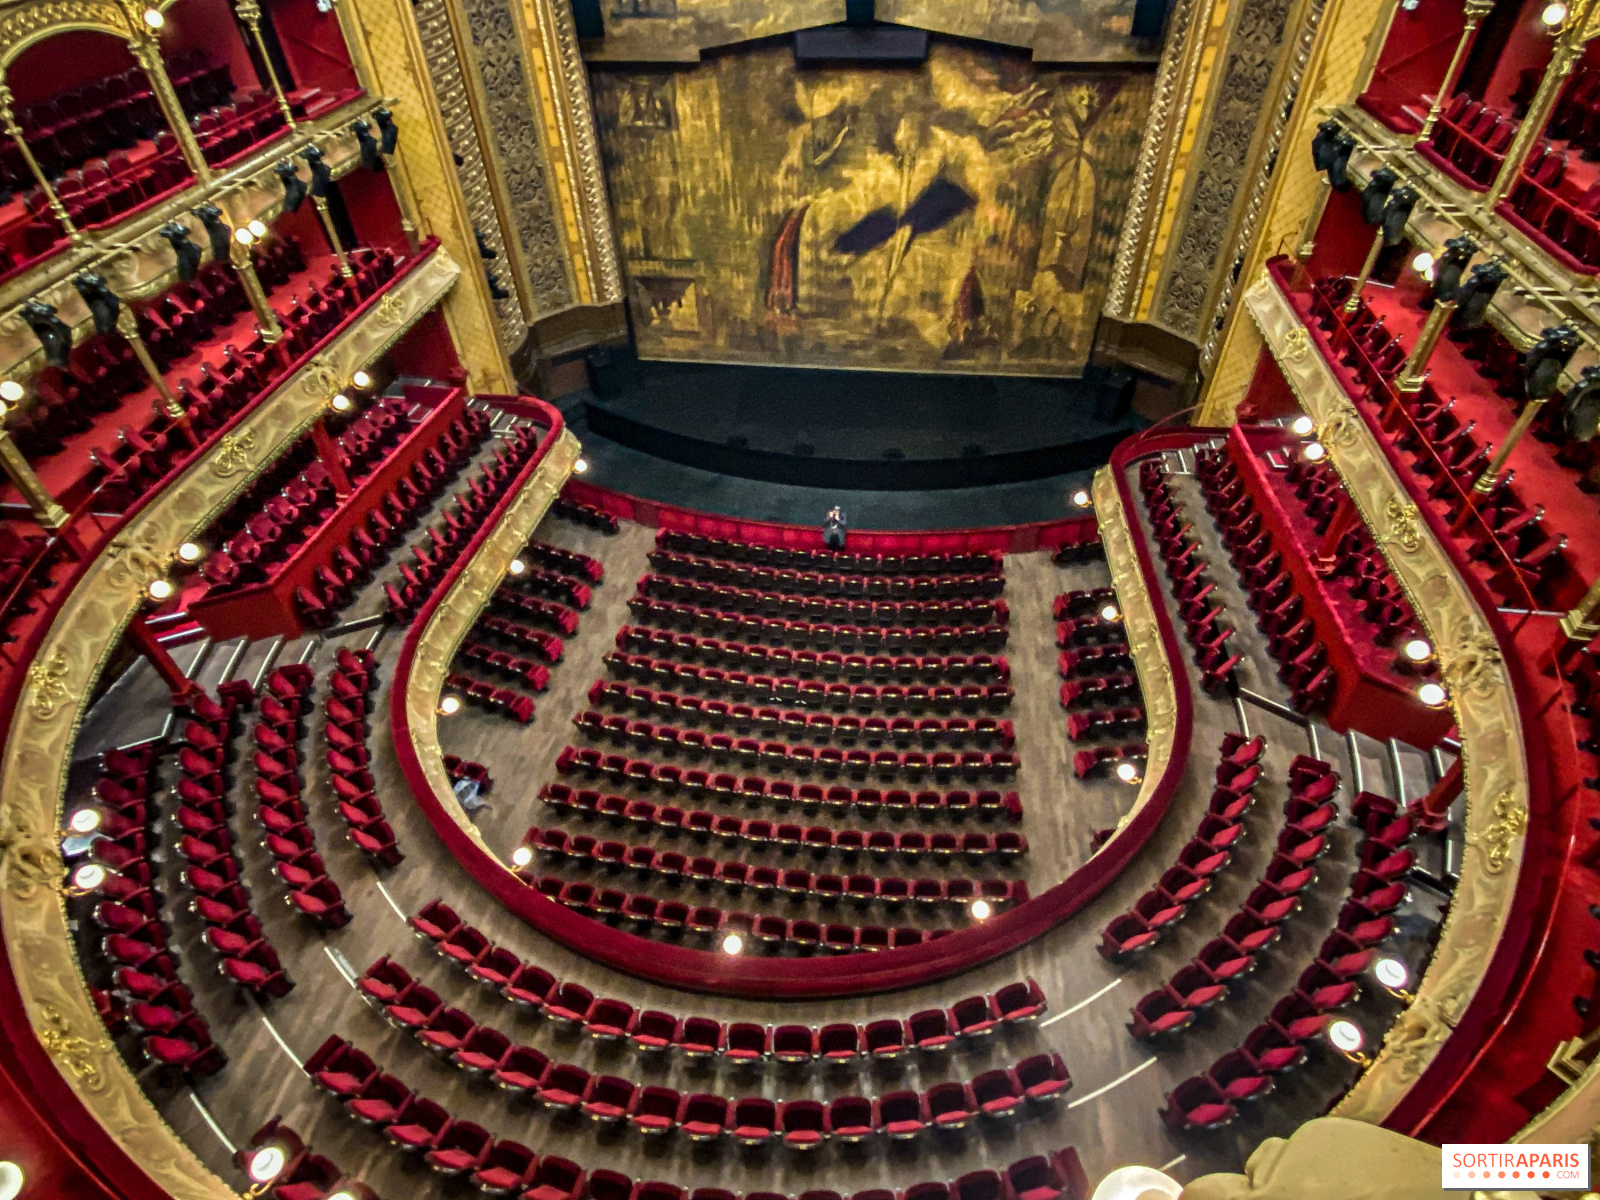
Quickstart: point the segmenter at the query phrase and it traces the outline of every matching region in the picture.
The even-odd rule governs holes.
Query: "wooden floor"
[[[1282,815],[1286,766],[1297,753],[1318,752],[1344,773],[1346,806],[1358,774],[1366,790],[1416,796],[1438,766],[1419,753],[1303,726],[1268,709],[1195,690],[1195,733],[1184,779],[1165,824],[1120,880],[1065,924],[1014,954],[942,984],[868,998],[790,1004],[690,995],[615,973],[541,937],[493,903],[434,840],[395,765],[388,734],[386,669],[371,743],[380,796],[407,859],[381,875],[348,844],[330,798],[317,718],[303,748],[310,765],[307,805],[319,847],[355,918],[345,929],[322,934],[289,910],[256,837],[246,768],[235,785],[246,880],[265,926],[297,985],[289,996],[262,1006],[223,985],[169,857],[162,875],[185,978],[231,1062],[196,1088],[153,1074],[146,1086],[166,1119],[222,1177],[242,1187],[227,1150],[277,1113],[348,1173],[363,1177],[387,1200],[472,1193],[471,1185],[442,1181],[348,1118],[297,1069],[329,1033],[339,1033],[452,1112],[545,1153],[684,1185],[784,1191],[902,1187],[1075,1144],[1093,1180],[1126,1162],[1168,1167],[1179,1178],[1237,1166],[1262,1137],[1284,1134],[1325,1109],[1353,1079],[1353,1066],[1323,1050],[1226,1130],[1174,1140],[1156,1115],[1166,1090],[1236,1046],[1292,983],[1331,927],[1351,870],[1356,832],[1341,824],[1318,880],[1266,964],[1174,1045],[1154,1051],[1123,1028],[1134,1000],[1166,979],[1216,933],[1268,860]],[[828,1146],[812,1154],[703,1147],[601,1128],[578,1116],[554,1117],[467,1078],[388,1026],[358,998],[349,976],[389,953],[455,1005],[553,1056],[591,1069],[686,1090],[789,1099],[884,1092],[972,1075],[1048,1048],[1063,1053],[1075,1082],[1064,1103],[1040,1117],[909,1145]],[[813,1023],[903,1015],[1033,975],[1052,1005],[1041,1026],[1009,1033],[977,1052],[841,1071],[701,1068],[564,1036],[479,988],[413,938],[404,917],[439,895],[492,938],[558,975],[637,1005],[725,1019]],[[1133,796],[1122,784],[1074,780],[1059,702],[1049,601],[1062,590],[1107,582],[1104,564],[1058,568],[1042,553],[1006,559],[1015,701],[1024,831],[1032,849],[1018,870],[1036,893],[1083,862],[1094,832],[1114,823]],[[611,538],[550,518],[537,536],[600,557],[608,573],[528,727],[468,709],[444,723],[445,750],[487,763],[497,784],[479,820],[490,848],[507,857],[530,823],[581,827],[535,799],[602,664],[654,536],[634,526]],[[1095,952],[1101,927],[1151,885],[1188,838],[1207,802],[1220,738],[1241,725],[1268,738],[1267,776],[1236,859],[1173,935],[1134,966],[1112,967]],[[159,734],[165,714],[161,690],[143,664],[125,674],[88,715],[78,745],[80,763],[108,746]],[[312,638],[280,648],[280,661],[308,660],[318,672],[318,699],[337,645],[376,642],[380,661],[391,662],[401,636],[379,626],[336,639]],[[1275,702],[1285,699],[1236,586],[1221,588],[1250,655],[1245,687]],[[1440,905],[1418,887],[1393,948],[1419,967]],[[268,647],[212,647],[199,670],[204,684],[256,674]],[[1348,1012],[1376,1039],[1399,1006],[1373,987]],[[1215,578],[1227,580],[1226,561],[1189,479],[1177,491],[1204,534]],[[353,616],[377,610],[376,583],[351,608]],[[1178,685],[1194,687],[1194,670],[1185,662]]]

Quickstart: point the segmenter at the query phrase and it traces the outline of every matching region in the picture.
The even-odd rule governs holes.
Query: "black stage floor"
[[[623,361],[596,371],[597,394],[586,397],[585,413],[590,430],[623,446],[683,465],[724,475],[806,487],[893,490],[959,489],[1041,480],[1103,464],[1114,444],[1146,423],[1126,412],[1122,389],[1107,381],[999,376],[961,376]]]

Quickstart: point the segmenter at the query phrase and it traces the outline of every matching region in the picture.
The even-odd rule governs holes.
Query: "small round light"
[[[527,845],[517,846],[512,855],[513,867],[520,868],[527,866],[533,860],[533,852]]]
[[[285,1165],[286,1157],[283,1149],[276,1145],[268,1145],[256,1151],[249,1160],[248,1173],[254,1183],[265,1184],[276,1178],[282,1171]]]
[[[1395,990],[1404,989],[1410,981],[1410,974],[1404,962],[1394,957],[1379,957],[1373,965],[1373,975],[1384,988]]]
[[[1157,1169],[1141,1165],[1129,1165],[1115,1169],[1103,1178],[1093,1193],[1092,1200],[1177,1200],[1183,1190],[1182,1185]]]
[[[1565,22],[1569,14],[1568,5],[1560,0],[1555,0],[1543,9],[1541,13],[1541,22],[1552,30]]]
[[[1345,1054],[1354,1054],[1362,1049],[1365,1039],[1361,1028],[1350,1020],[1341,1018],[1330,1023],[1327,1029],[1327,1036],[1334,1047]]]
[[[737,955],[741,953],[743,948],[743,937],[737,933],[729,933],[723,939],[721,945],[722,952],[729,955]]]
[[[260,219],[253,219],[247,223],[247,227],[252,235],[257,240],[265,239],[268,233],[268,228]]]
[[[0,382],[0,400],[13,405],[21,401],[24,395],[24,388],[14,380],[7,379]]]
[[[1311,434],[1314,428],[1314,421],[1309,415],[1301,415],[1292,421],[1290,428],[1295,435],[1303,437]]]
[[[85,863],[77,868],[74,872],[72,878],[73,887],[84,892],[95,891],[104,881],[107,875],[104,867],[97,863]]]
[[[992,915],[993,911],[991,904],[985,899],[977,899],[971,903],[969,910],[973,919],[977,921],[985,921]]]
[[[184,563],[192,565],[199,562],[204,556],[204,548],[195,542],[184,542],[177,548],[177,558]]]
[[[244,226],[239,226],[234,231],[234,237],[237,242],[244,246],[251,246],[256,239],[250,229]]]
[[[144,10],[142,18],[147,27],[153,30],[160,30],[165,24],[164,14],[153,8]]]
[[[99,810],[91,807],[85,807],[74,811],[69,818],[68,827],[73,833],[84,835],[91,833],[98,829],[102,822],[102,815]]]
[[[512,560],[508,566],[508,573],[513,576],[519,576],[525,573],[527,569],[526,563],[519,558]]]
[[[343,393],[337,393],[330,399],[330,406],[334,411],[342,413],[350,411],[353,407],[353,403],[349,397]]]
[[[152,600],[161,601],[169,599],[174,593],[174,585],[166,579],[155,579],[147,586],[147,593]]]
[[[0,1200],[16,1200],[22,1190],[24,1182],[24,1173],[19,1165],[11,1161],[0,1161]]]
[[[1116,767],[1115,772],[1118,779],[1125,783],[1131,784],[1137,781],[1139,777],[1138,767],[1131,762],[1122,762]]]
[[[1419,663],[1424,662],[1431,658],[1433,651],[1429,642],[1421,638],[1411,638],[1404,644],[1403,651],[1406,657],[1413,662]]]
[[[587,472],[589,468],[589,464],[585,458],[580,457],[573,463],[573,471],[577,474],[583,474]]]
[[[1091,494],[1085,489],[1079,489],[1073,493],[1071,500],[1073,504],[1078,507],[1088,507],[1091,501]]]
[[[364,370],[358,370],[352,375],[351,382],[352,386],[359,390],[364,390],[372,386],[372,378],[369,373]]]
[[[461,707],[461,701],[459,697],[452,695],[447,695],[441,699],[438,709],[439,714],[447,716],[452,715],[459,711]]]
[[[1103,621],[1112,622],[1119,620],[1121,616],[1120,612],[1116,605],[1112,604],[1108,604],[1100,610],[1100,616]]]
[[[1430,252],[1424,251],[1417,254],[1412,261],[1412,266],[1420,276],[1431,282],[1434,277],[1435,258]]]
[[[328,1196],[324,1200],[355,1200],[355,1196],[349,1190],[341,1190]]]
[[[1437,683],[1429,682],[1423,684],[1418,690],[1417,695],[1419,700],[1425,705],[1435,708],[1443,707],[1447,703],[1448,694],[1445,688]]]
[[[1306,460],[1312,462],[1321,461],[1326,455],[1326,448],[1319,442],[1312,441],[1304,447],[1303,454]]]

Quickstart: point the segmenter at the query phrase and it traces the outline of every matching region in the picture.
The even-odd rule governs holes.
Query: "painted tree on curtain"
[[[682,70],[594,70],[597,113],[639,349],[654,358],[896,369],[1059,374],[1079,372],[1086,361],[1127,199],[1149,97],[1150,77],[1141,68],[1109,74],[1038,68],[1014,53],[937,41],[923,68],[798,69],[784,44],[737,51]]]

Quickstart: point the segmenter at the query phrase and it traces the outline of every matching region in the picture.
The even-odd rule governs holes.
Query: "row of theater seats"
[[[551,507],[551,512],[558,517],[610,534],[615,534],[620,526],[618,519],[613,515],[599,508],[571,500],[563,495],[556,498]]]
[[[1366,832],[1357,855],[1363,866],[1354,877],[1335,929],[1324,940],[1313,963],[1303,971],[1292,990],[1275,1003],[1267,1020],[1254,1028],[1237,1048],[1220,1056],[1205,1073],[1182,1081],[1169,1095],[1161,1116],[1173,1131],[1215,1128],[1234,1120],[1240,1103],[1262,1097],[1275,1088],[1275,1078],[1296,1069],[1307,1059],[1306,1045],[1321,1034],[1334,1010],[1358,996],[1357,977],[1371,964],[1377,945],[1395,928],[1391,912],[1404,899],[1405,885],[1381,866],[1413,855],[1405,846],[1421,818],[1415,811],[1402,811],[1392,799],[1361,792],[1351,806],[1353,819]],[[1231,979],[1250,971],[1260,946],[1234,945]]]
[[[604,715],[596,709],[584,709],[573,716],[574,726],[593,738],[605,738],[622,747],[631,744],[696,758],[709,758],[715,765],[771,766],[807,775],[814,771],[832,779],[844,773],[861,780],[873,772],[886,782],[904,776],[914,781],[930,776],[941,782],[960,776],[974,783],[984,777],[1012,779],[1019,768],[1016,754],[1008,749],[989,752],[978,750],[907,751],[803,745],[716,732]]]
[[[682,788],[694,794],[709,794],[767,804],[781,810],[793,804],[820,805],[870,814],[883,810],[893,816],[914,811],[923,817],[944,816],[959,820],[974,815],[985,818],[1003,816],[1012,823],[1020,822],[1022,809],[1018,793],[987,789],[975,792],[963,790],[915,792],[902,789],[852,788],[841,785],[799,784],[786,780],[771,780],[759,775],[743,775],[655,763],[568,745],[557,755],[556,771],[565,776],[581,775],[593,779],[604,776],[646,791],[653,786],[669,792]]]
[[[380,1130],[392,1145],[416,1155],[440,1176],[469,1178],[479,1189],[494,1194],[520,1193],[521,1200],[738,1200],[734,1194],[718,1188],[687,1189],[664,1181],[636,1181],[607,1167],[587,1172],[572,1161],[549,1155],[541,1157],[519,1142],[496,1138],[480,1124],[452,1117],[448,1110],[373,1064],[369,1095],[342,1091],[352,1077],[338,1071],[324,1086],[356,1120]],[[643,1088],[627,1097],[628,1107],[617,1108],[624,1091],[604,1076],[584,1081],[582,1093],[569,1090],[581,1072],[573,1067],[573,1077],[538,1087],[525,1072],[507,1073],[509,1090],[534,1092],[545,1106],[558,1110],[581,1109],[587,1104],[596,1120],[630,1124],[647,1133],[665,1133],[676,1126],[692,1140],[707,1142],[728,1135],[742,1146],[757,1147],[780,1141],[796,1147],[815,1146],[831,1134],[849,1142],[872,1136],[849,1122],[862,1120],[859,1105],[839,1109],[840,1129],[827,1125],[833,1109],[812,1101],[792,1102],[780,1109],[774,1102],[756,1097],[732,1103],[706,1092],[679,1098],[667,1125],[666,1108],[676,1094],[665,1088]],[[1075,1153],[1068,1149],[1049,1159],[1037,1156],[1014,1163],[1003,1173],[987,1169],[968,1173],[949,1183],[918,1184],[899,1193],[881,1189],[858,1193],[853,1200],[1087,1200],[1087,1180]],[[778,1192],[746,1192],[741,1200],[790,1200]],[[837,1192],[809,1191],[800,1200],[844,1200]],[[337,1036],[322,1047],[332,1057],[349,1051]]]
[[[914,858],[922,856],[951,857],[960,854],[978,862],[990,855],[1014,857],[1027,852],[1026,836],[1011,830],[967,833],[841,829],[755,820],[743,821],[736,830],[715,814],[585,789],[575,789],[564,783],[554,782],[542,785],[538,799],[562,811],[621,824],[627,821],[652,832],[671,836],[682,832],[702,842],[715,835],[729,842],[746,842],[757,847],[771,844],[781,850],[807,849],[819,854],[836,853],[848,860],[864,852],[882,860],[894,855]],[[825,804],[842,810],[855,800],[854,790],[803,785],[797,800],[812,810]],[[708,882],[716,877],[717,864],[711,859],[690,858],[684,872],[692,879]],[[896,800],[906,797],[901,812],[911,812],[915,798],[908,793],[895,793]]]
[[[987,573],[951,575],[907,575],[841,574],[760,566],[666,550],[658,546],[649,553],[649,562],[658,574],[756,591],[798,595],[893,601],[898,602],[999,596],[1004,590],[1004,576],[997,563]]]
[[[1072,590],[1057,596],[1052,604],[1058,646],[1062,647],[1057,666],[1064,679],[1058,694],[1061,705],[1068,709],[1067,732],[1074,741],[1102,735],[1120,736],[1143,731],[1146,718],[1142,706],[1118,703],[1123,700],[1139,701],[1141,694],[1136,675],[1122,669],[1133,665],[1121,617],[1107,618],[1103,612],[1108,605],[1115,607],[1116,595],[1111,587]],[[1145,742],[1134,742],[1117,745],[1101,745],[1074,752],[1075,777],[1086,780],[1120,762],[1142,760],[1149,751]],[[1110,707],[1085,708],[1086,704],[1102,704]]]
[[[739,732],[786,733],[794,739],[806,734],[818,742],[837,742],[847,746],[863,740],[870,745],[890,743],[903,747],[918,744],[930,750],[941,745],[959,747],[969,744],[1012,750],[1016,742],[1013,722],[995,717],[864,717],[735,704],[690,695],[633,686],[617,681],[596,680],[587,692],[590,705],[640,713],[647,716],[664,714],[719,729],[730,727]]]
[[[180,774],[174,790],[179,805],[172,819],[182,834],[175,848],[188,865],[183,877],[194,894],[192,908],[206,924],[205,940],[221,957],[219,971],[232,983],[262,999],[285,995],[293,986],[272,945],[266,940],[249,894],[241,881],[241,862],[229,822],[230,761],[237,714],[249,708],[254,699],[248,682],[238,681],[219,688],[220,704],[201,695],[190,702],[190,715],[176,759]],[[274,817],[281,817],[285,830],[304,820],[303,810],[287,809],[268,818],[269,805],[263,800],[257,807],[257,817],[269,832]],[[292,692],[296,685],[287,675],[276,680],[281,689]],[[270,687],[263,692],[263,701],[271,700]]]
[[[1004,622],[1009,611],[1003,598],[970,598],[911,600],[865,600],[778,592],[702,582],[650,572],[638,580],[637,595],[730,612],[837,624],[916,625],[978,625]]]
[[[1228,995],[1229,983],[1254,968],[1258,954],[1276,937],[1283,921],[1300,908],[1300,895],[1317,879],[1313,863],[1327,850],[1327,830],[1338,815],[1331,797],[1338,788],[1338,776],[1323,762],[1300,755],[1291,766],[1289,796],[1273,856],[1226,929],[1234,931],[1213,939],[1163,986],[1145,995],[1135,1004],[1129,1029],[1136,1038],[1148,1039],[1171,1035],[1191,1024],[1197,1015]],[[1154,908],[1141,914],[1153,930],[1173,921],[1210,886],[1208,875],[1199,887],[1170,896],[1171,909]],[[1254,798],[1246,793],[1238,802],[1241,812]]]
[[[772,1026],[748,1022],[725,1023],[706,1017],[681,1017],[663,1010],[639,1009],[619,999],[597,996],[580,984],[558,981],[549,972],[492,943],[478,929],[464,923],[449,906],[436,899],[411,918],[413,929],[442,957],[465,969],[469,976],[524,1011],[545,1017],[562,1029],[584,1031],[595,1040],[628,1043],[639,1053],[652,1054],[674,1049],[689,1061],[717,1059],[749,1067],[773,1060],[787,1067],[892,1061],[914,1051],[935,1054],[974,1047],[999,1026],[1023,1026],[1037,1021],[1049,1007],[1040,986],[1031,978],[1006,984],[995,991],[962,998],[950,1007],[921,1010],[908,1018],[882,1017],[863,1025],[840,1021],[819,1027],[796,1024]],[[358,980],[357,988],[369,1002],[385,1008],[420,985],[403,965],[386,955],[374,962]],[[425,989],[414,994],[432,1005],[438,996]]]
[[[916,683],[932,684],[947,680],[1005,684],[1010,680],[1010,664],[1004,655],[882,655],[844,654],[834,651],[792,650],[624,624],[617,632],[615,644],[619,651],[724,666],[735,669],[778,672],[808,679]]]
[[[204,157],[209,164],[217,165],[246,152],[259,143],[267,140],[286,127],[286,123],[272,93],[258,91],[212,107],[191,117],[191,124]]]
[[[991,710],[1000,711],[1009,705],[1015,694],[1009,683],[944,685],[854,684],[788,676],[777,677],[677,661],[672,657],[657,657],[614,650],[603,655],[603,662],[613,675],[682,689],[705,691],[755,703],[803,703],[809,707],[874,714],[882,710],[908,713]],[[652,644],[657,651],[667,647]]]
[[[1294,553],[1296,548],[1277,546],[1269,530],[1254,526],[1249,520],[1255,513],[1255,500],[1225,453],[1197,453],[1197,475],[1208,506],[1223,537],[1278,667],[1280,677],[1290,691],[1292,705],[1298,712],[1309,712],[1329,702],[1337,686],[1337,672],[1328,663],[1328,650],[1310,619],[1302,615],[1305,600],[1296,593],[1295,579],[1285,563],[1285,553]],[[1207,465],[1202,469],[1198,465],[1203,457]],[[1245,533],[1255,527],[1253,537]]]
[[[663,529],[656,536],[657,550],[753,564],[770,568],[839,573],[880,575],[1001,574],[1003,560],[998,553],[984,551],[962,551],[915,553],[900,555],[869,555],[844,551],[814,550],[713,538],[687,532]]]
[[[16,108],[16,118],[31,152],[49,177],[57,177],[68,167],[118,148],[128,148],[163,127],[164,119],[149,80],[139,68],[134,67],[101,79],[72,87]],[[10,191],[31,184],[33,178],[19,152],[11,150],[3,157]]]
[[[309,665],[295,664],[270,671],[252,735],[255,747],[253,758],[258,814],[266,831],[262,843],[275,861],[274,871],[290,890],[286,899],[291,906],[325,928],[340,928],[352,919],[337,884],[328,876],[302,805],[303,774],[299,740],[305,735],[305,717],[310,712],[313,675]],[[349,762],[339,751],[328,750],[329,758]],[[356,768],[370,790],[371,780],[363,768]]]
[[[455,782],[466,780],[473,782],[479,787],[481,794],[487,795],[493,789],[493,781],[487,766],[479,762],[463,759],[453,754],[444,754],[443,760],[447,775]]]
[[[758,894],[780,892],[792,898],[813,897],[830,904],[846,898],[863,905],[877,901],[893,907],[911,901],[926,905],[950,904],[964,906],[980,898],[1000,907],[1028,900],[1027,884],[1019,880],[920,877],[909,879],[862,874],[814,873],[807,869],[754,866],[737,859],[699,864],[696,875],[689,875],[689,857],[681,853],[612,839],[600,840],[585,834],[571,834],[559,828],[529,828],[522,844],[551,858],[585,866],[597,866],[614,873],[625,869],[674,884],[686,880],[698,884],[711,877],[733,892],[747,888]],[[763,844],[759,836],[747,836],[746,827],[754,823],[721,816],[715,824],[730,823],[727,836],[714,826],[713,832],[733,843]]]
[[[524,656],[513,654],[494,645],[473,639],[468,639],[462,643],[457,652],[458,657],[470,665],[506,677],[513,682],[540,691],[546,690],[549,680],[549,667]]]
[[[996,622],[981,625],[895,626],[843,625],[762,617],[634,595],[627,605],[637,621],[750,642],[764,642],[801,649],[871,654],[900,654],[909,652],[998,651],[1004,648],[1009,638],[1008,612],[998,612]]]
[[[520,556],[526,561],[549,570],[583,579],[592,585],[603,582],[605,575],[604,566],[599,560],[589,555],[550,544],[537,539],[531,539],[523,546]]]
[[[351,1200],[379,1200],[369,1185],[346,1175],[331,1159],[310,1150],[302,1136],[275,1116],[252,1135],[247,1145],[235,1152],[233,1162],[239,1169],[248,1173],[259,1149],[272,1146],[284,1153],[283,1166],[267,1185],[266,1195],[275,1200],[325,1200],[329,1197],[346,1196]]]
[[[81,227],[109,222],[189,179],[189,169],[174,135],[164,128],[155,134],[152,154],[136,158],[125,149],[112,150],[103,157],[91,157],[80,161],[82,165],[66,170],[53,184],[57,195],[73,223]],[[23,205],[34,225],[21,231],[23,255],[41,246],[42,236],[47,230],[53,242],[59,235],[53,227],[53,213],[42,189],[35,187],[22,194]]]
[[[408,624],[457,559],[459,549],[475,534],[538,449],[540,438],[531,426],[515,422],[505,433],[491,457],[468,479],[466,488],[455,494],[455,511],[444,514],[444,533],[429,529],[432,548],[412,543],[413,563],[401,563],[402,587],[385,582],[386,609],[395,619]],[[477,410],[472,410],[474,427],[487,435],[487,426],[492,420]],[[385,509],[404,503],[393,491],[384,500]],[[423,505],[406,508],[413,524]]]
[[[684,901],[659,899],[655,896],[551,876],[533,876],[528,882],[534,890],[580,915],[605,923],[630,922],[642,930],[674,935],[685,933],[704,939],[736,935],[770,951],[781,952],[786,946],[804,953],[819,949],[834,953],[872,952],[918,946],[937,940],[955,931],[872,925],[861,926],[840,922],[823,923],[806,918],[789,919],[782,916],[723,910],[715,905],[691,905]]]
[[[1103,559],[1103,548],[1096,521],[1088,520],[1067,531],[1052,552],[1052,562],[1064,566]]]
[[[1488,585],[1510,603],[1530,592],[1539,604],[1549,608],[1553,586],[1572,571],[1564,550],[1568,535],[1544,527],[1542,508],[1522,502],[1508,472],[1487,497],[1472,496],[1473,485],[1486,465],[1490,447],[1473,436],[1475,422],[1456,413],[1456,398],[1442,399],[1428,386],[1415,395],[1396,392],[1390,376],[1374,363],[1373,345],[1399,346],[1363,299],[1353,315],[1341,312],[1349,281],[1318,280],[1313,289],[1313,315],[1316,326],[1325,332],[1342,364],[1357,376],[1348,385],[1353,395],[1379,406],[1381,423],[1424,484],[1430,499],[1444,506],[1452,520],[1463,518],[1468,495],[1487,535],[1474,522],[1463,525],[1462,534],[1472,542],[1468,553],[1479,559],[1494,557],[1497,545],[1504,551],[1516,578],[1504,578],[1499,570],[1489,574]],[[1473,340],[1489,359],[1498,357],[1493,338]]]
[[[1208,565],[1200,551],[1200,541],[1188,535],[1192,525],[1183,521],[1184,509],[1172,493],[1165,463],[1158,456],[1140,462],[1139,481],[1160,554],[1201,675],[1201,687],[1209,693],[1232,683],[1242,655],[1229,653],[1226,644],[1236,631],[1220,619],[1223,607],[1210,601],[1216,584],[1205,576]]]
[[[513,639],[523,639],[531,621],[563,636],[572,636],[578,629],[580,617],[576,611],[557,602],[526,594],[502,585],[490,598],[488,608],[507,616],[498,616],[487,613],[481,617],[476,628],[492,635]],[[531,649],[534,642],[526,641]]]
[[[378,684],[376,659],[370,650],[351,650],[341,646],[329,682],[329,694],[324,707],[324,733],[328,745],[326,756],[338,811],[346,824],[351,842],[377,866],[392,868],[404,859],[376,794],[368,767],[370,760],[367,738],[373,696]]]
[[[1213,878],[1231,862],[1231,847],[1243,834],[1242,818],[1253,801],[1253,789],[1263,775],[1259,760],[1266,750],[1264,738],[1247,739],[1238,733],[1224,735],[1213,794],[1193,836],[1178,853],[1171,867],[1163,873],[1155,888],[1145,893],[1128,911],[1116,917],[1103,929],[1098,951],[1110,961],[1122,961],[1155,945],[1186,913],[1191,902],[1208,889]]]
[[[120,864],[114,872],[108,872],[97,890],[92,920],[105,933],[100,948],[111,971],[110,988],[90,988],[97,1006],[113,1033],[130,1026],[138,1036],[146,1061],[202,1075],[214,1073],[225,1061],[203,1016],[195,1008],[191,991],[179,979],[170,930],[161,915],[161,894],[155,889],[157,861],[152,854],[159,744],[152,742],[125,750],[109,750],[101,757],[95,795],[103,810],[100,839],[121,852],[109,855]]]
[[[1579,264],[1580,269],[1600,267],[1600,185],[1591,185],[1580,192],[1575,185],[1563,186],[1569,167],[1569,152],[1557,150],[1542,139],[1535,147],[1510,192],[1507,205],[1512,215],[1536,237],[1541,236]]]
[[[444,1007],[430,990],[416,984],[381,1010],[388,1023],[412,1035],[421,1046],[475,1078],[492,1081],[510,1097],[528,1097],[553,1112],[574,1110],[595,1121],[647,1135],[665,1135],[681,1129],[701,1143],[728,1134],[745,1147],[776,1143],[798,1150],[815,1149],[831,1138],[855,1144],[880,1135],[897,1140],[911,1139],[928,1130],[958,1132],[979,1117],[1003,1118],[1019,1115],[1027,1103],[1050,1103],[1070,1088],[1070,1077],[1059,1055],[1035,1054],[1010,1067],[987,1070],[969,1082],[942,1082],[922,1091],[892,1091],[879,1097],[841,1096],[826,1104],[815,1100],[775,1101],[758,1096],[722,1097],[636,1082],[619,1075],[593,1073],[575,1064],[554,1061],[536,1048],[516,1042],[494,1025],[476,1023],[463,1009]],[[339,1035],[330,1035],[303,1067],[314,1083],[341,1101],[361,1103],[365,1113],[380,1104],[402,1113],[411,1095],[392,1075],[386,1078],[371,1056]],[[599,1039],[623,1038],[620,1026],[600,1026]]]
[[[1494,181],[1520,123],[1464,93],[1457,93],[1441,112],[1431,135],[1424,145],[1480,188],[1486,188]]]
[[[460,695],[463,699],[493,715],[503,716],[525,725],[531,723],[536,711],[536,704],[532,697],[508,687],[499,687],[458,671],[447,675],[445,681],[446,688]]]

